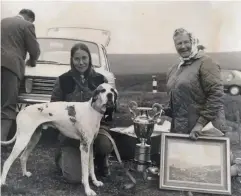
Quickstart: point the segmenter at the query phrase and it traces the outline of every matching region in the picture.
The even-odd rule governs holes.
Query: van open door
[[[110,41],[111,37],[110,39],[111,34],[110,31],[102,29],[91,28],[87,27],[51,27],[53,28],[48,28],[47,32],[47,36],[52,37],[79,39],[82,40],[95,42],[103,45],[106,47],[109,45]]]

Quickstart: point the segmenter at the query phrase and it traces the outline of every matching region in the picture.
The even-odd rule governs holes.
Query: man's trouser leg
[[[18,78],[14,73],[3,67],[1,67],[1,139],[2,141],[6,141],[11,127],[13,122],[16,118],[16,106],[20,82]]]

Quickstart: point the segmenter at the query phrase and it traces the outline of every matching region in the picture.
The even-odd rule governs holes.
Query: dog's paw
[[[86,195],[89,196],[96,196],[98,194],[94,193],[96,192],[91,189],[86,189],[88,190],[85,190]]]
[[[24,172],[24,176],[29,177],[33,176],[32,175],[32,173],[28,171],[25,173]]]
[[[95,180],[97,181],[93,181],[93,184],[98,187],[100,187],[104,185],[101,181]]]

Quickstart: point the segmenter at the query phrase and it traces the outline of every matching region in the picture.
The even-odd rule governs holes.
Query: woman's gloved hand
[[[161,115],[166,116],[172,118],[172,111],[170,107],[163,107],[163,114]]]
[[[201,132],[204,126],[202,124],[198,123],[194,126],[194,127],[190,133],[190,136],[189,134],[190,139],[195,140],[197,140],[200,135]]]

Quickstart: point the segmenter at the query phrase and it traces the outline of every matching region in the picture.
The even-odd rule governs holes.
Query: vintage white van
[[[54,84],[57,77],[70,69],[70,51],[72,46],[76,43],[82,42],[87,45],[91,53],[92,59],[92,63],[96,71],[102,74],[107,78],[109,83],[115,88],[115,77],[110,68],[110,64],[107,57],[106,47],[107,47],[110,41],[110,32],[105,30],[99,29],[88,28],[78,27],[55,27],[48,29],[47,37],[38,37],[38,41],[40,45],[41,53],[37,63],[36,67],[26,67],[25,77],[21,84],[17,107],[16,110],[19,111],[31,104],[49,102]]]

